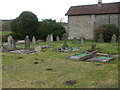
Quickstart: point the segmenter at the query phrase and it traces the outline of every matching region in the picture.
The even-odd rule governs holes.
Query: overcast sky
[[[65,16],[66,13],[70,7],[71,6],[82,5],[93,4],[97,4],[98,2],[98,0],[0,0],[0,19],[14,19],[19,16],[21,12],[26,11],[30,11],[37,15],[37,16],[39,20],[39,21],[43,19],[50,19],[50,18],[54,20],[61,21],[59,20],[63,19],[62,22],[67,22],[67,16]],[[102,0],[103,3],[115,2],[119,2],[120,0]]]

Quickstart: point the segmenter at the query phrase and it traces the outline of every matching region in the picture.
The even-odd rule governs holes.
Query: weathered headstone
[[[36,40],[34,36],[33,35],[32,42],[34,44],[36,44]]]
[[[50,34],[50,40],[52,43],[53,39],[53,34]]]
[[[96,50],[96,44],[92,44],[91,46],[91,50],[94,51]]]
[[[81,45],[85,45],[86,41],[84,37],[82,35],[80,38],[80,43]]]
[[[51,36],[49,34],[46,38],[46,46],[47,48],[51,47]]]
[[[33,49],[37,52],[41,52],[42,48],[41,46],[35,46],[35,49]]]
[[[103,35],[101,32],[99,35],[98,42],[103,43],[104,42]]]
[[[63,49],[67,49],[68,47],[67,42],[68,34],[66,33],[64,33],[62,39],[63,37],[64,43],[62,47]]]
[[[2,38],[0,36],[0,52],[1,52],[3,47],[2,46]]]
[[[59,41],[60,39],[58,35],[56,38],[56,41]]]
[[[28,36],[26,36],[25,39],[25,49],[29,50],[30,48],[30,41]]]
[[[11,42],[11,46],[12,50],[15,50],[16,48],[16,44],[14,39],[12,39]]]
[[[77,38],[75,36],[73,39],[73,47],[77,48],[78,42]]]
[[[111,39],[111,43],[116,43],[116,38],[117,38],[115,34],[114,34]]]
[[[12,50],[12,38],[13,40],[12,36],[8,36],[8,50]]]

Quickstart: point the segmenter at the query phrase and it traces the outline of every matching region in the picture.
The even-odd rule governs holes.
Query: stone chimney
[[[102,4],[102,0],[98,0],[98,4]]]
[[[98,6],[99,8],[102,4],[102,0],[98,0]]]

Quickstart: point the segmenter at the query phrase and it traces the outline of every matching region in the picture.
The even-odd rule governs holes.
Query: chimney
[[[98,4],[102,4],[102,0],[98,0]]]

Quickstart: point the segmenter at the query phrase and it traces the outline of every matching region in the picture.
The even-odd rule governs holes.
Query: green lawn
[[[53,42],[52,45],[54,47],[47,49],[46,49],[41,52],[33,54],[22,55],[22,54],[2,53],[2,81],[3,79],[2,87],[5,88],[114,88],[118,87],[118,59],[115,60],[109,63],[88,62],[87,62],[76,60],[71,60],[67,58],[69,56],[79,52],[90,48],[91,43],[96,43],[92,41],[87,41],[87,44],[84,46],[78,45],[81,49],[78,51],[71,53],[62,53],[51,51],[54,49],[60,47],[63,43],[63,41],[59,41],[61,42]],[[117,44],[103,43],[105,44],[97,43],[97,48],[101,49],[101,52],[106,53],[108,53],[117,54],[118,50]],[[76,84],[72,85],[66,85],[65,82],[71,80],[77,81],[76,82]],[[69,46],[72,46],[71,42],[73,42],[71,40],[67,42]],[[41,43],[37,43],[37,45],[42,45],[46,44],[43,42],[39,42]],[[24,47],[24,45],[20,45],[16,47],[19,48]],[[101,66],[96,66],[96,64],[101,64]],[[47,69],[52,69],[51,71],[45,70]],[[38,62],[38,64],[34,64],[34,62]],[[32,48],[35,46],[31,45],[31,49]]]
[[[0,35],[7,35],[13,32],[9,31],[0,31]]]

